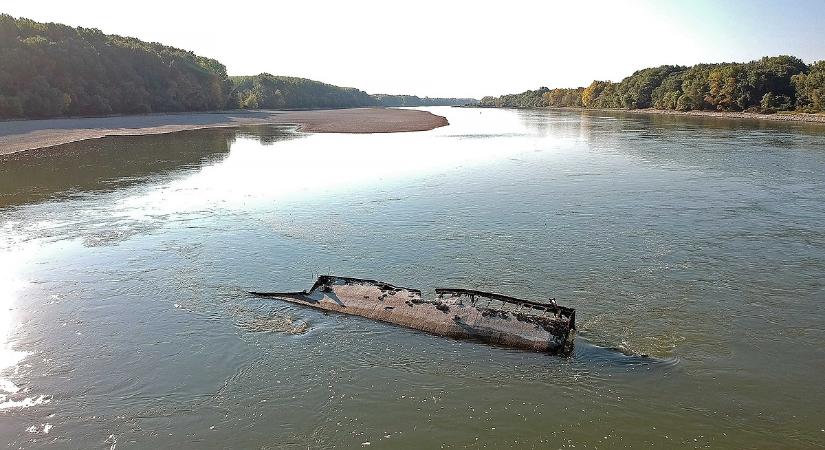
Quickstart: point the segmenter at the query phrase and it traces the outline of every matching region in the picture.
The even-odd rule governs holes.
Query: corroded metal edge
[[[575,335],[575,310],[550,303],[544,303],[520,299],[500,294],[467,289],[441,288],[436,289],[437,298],[433,300],[422,299],[421,290],[397,286],[376,280],[328,275],[321,275],[309,291],[291,292],[250,292],[258,296],[278,299],[319,309],[360,316],[438,335],[462,339],[474,339],[498,345],[566,355],[572,352]]]

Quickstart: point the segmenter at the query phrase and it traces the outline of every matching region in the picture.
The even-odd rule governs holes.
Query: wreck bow
[[[424,299],[420,290],[395,286],[387,283],[372,280],[325,275],[321,275],[309,291],[278,293],[250,292],[255,295],[278,299],[319,309],[360,316],[430,333],[460,339],[474,339],[497,345],[565,355],[572,352],[575,334],[575,310],[550,303],[535,302],[493,293],[464,289],[438,288],[434,299]]]

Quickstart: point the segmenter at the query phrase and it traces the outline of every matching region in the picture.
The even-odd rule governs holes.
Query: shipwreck
[[[467,289],[435,288],[435,298],[424,299],[421,290],[396,286],[374,280],[324,275],[319,277],[309,291],[293,292],[250,292],[258,296],[277,299],[318,309],[360,316],[445,337],[479,340],[491,344],[568,356],[572,352],[575,334],[575,309],[555,305],[553,298],[548,302],[529,301],[499,294]]]

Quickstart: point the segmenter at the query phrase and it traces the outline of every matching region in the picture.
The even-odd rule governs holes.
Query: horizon
[[[594,80],[619,81],[641,68],[665,65],[691,65],[699,63],[743,62],[783,54],[796,56],[808,63],[825,59],[825,43],[807,38],[825,27],[825,2],[801,0],[791,2],[737,1],[717,6],[705,0],[688,4],[643,0],[621,3],[590,1],[575,5],[518,3],[518,8],[499,9],[493,5],[441,5],[428,1],[423,6],[406,9],[398,20],[393,7],[374,2],[361,2],[359,9],[335,3],[259,5],[263,22],[272,17],[275,27],[248,27],[242,19],[231,23],[226,12],[204,8],[191,11],[187,5],[148,1],[146,6],[123,14],[116,6],[95,0],[77,5],[53,1],[33,3],[11,0],[0,12],[41,22],[57,22],[174,46],[220,61],[232,76],[264,73],[300,77],[363,90],[371,94],[406,94],[424,97],[480,97],[522,92],[543,86],[565,88],[586,86]],[[405,24],[432,24],[422,33]],[[302,48],[295,52],[280,51],[278,42],[288,42],[287,48]],[[280,16],[314,19],[277,21]],[[548,46],[548,42],[565,42],[563,47]],[[579,18],[591,13],[585,26]],[[633,23],[631,27],[618,27],[622,23]],[[257,56],[271,48],[272,54]],[[192,17],[182,24],[180,17]],[[455,46],[471,42],[460,50]],[[312,27],[311,33],[298,31]]]

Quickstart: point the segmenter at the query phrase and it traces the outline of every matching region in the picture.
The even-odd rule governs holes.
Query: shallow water
[[[111,138],[69,145],[26,157],[0,160],[0,443],[13,447],[267,447],[286,448],[375,447],[602,448],[819,448],[825,441],[825,348],[825,227],[825,127],[621,114],[431,108],[449,119],[451,126],[427,132],[377,135],[304,135],[283,127],[196,131],[162,136]],[[562,358],[440,338],[351,317],[326,314],[248,295],[245,291],[306,289],[320,272],[374,278],[427,291],[442,285],[490,290],[530,298],[552,298],[577,309],[578,336],[574,357]]]

